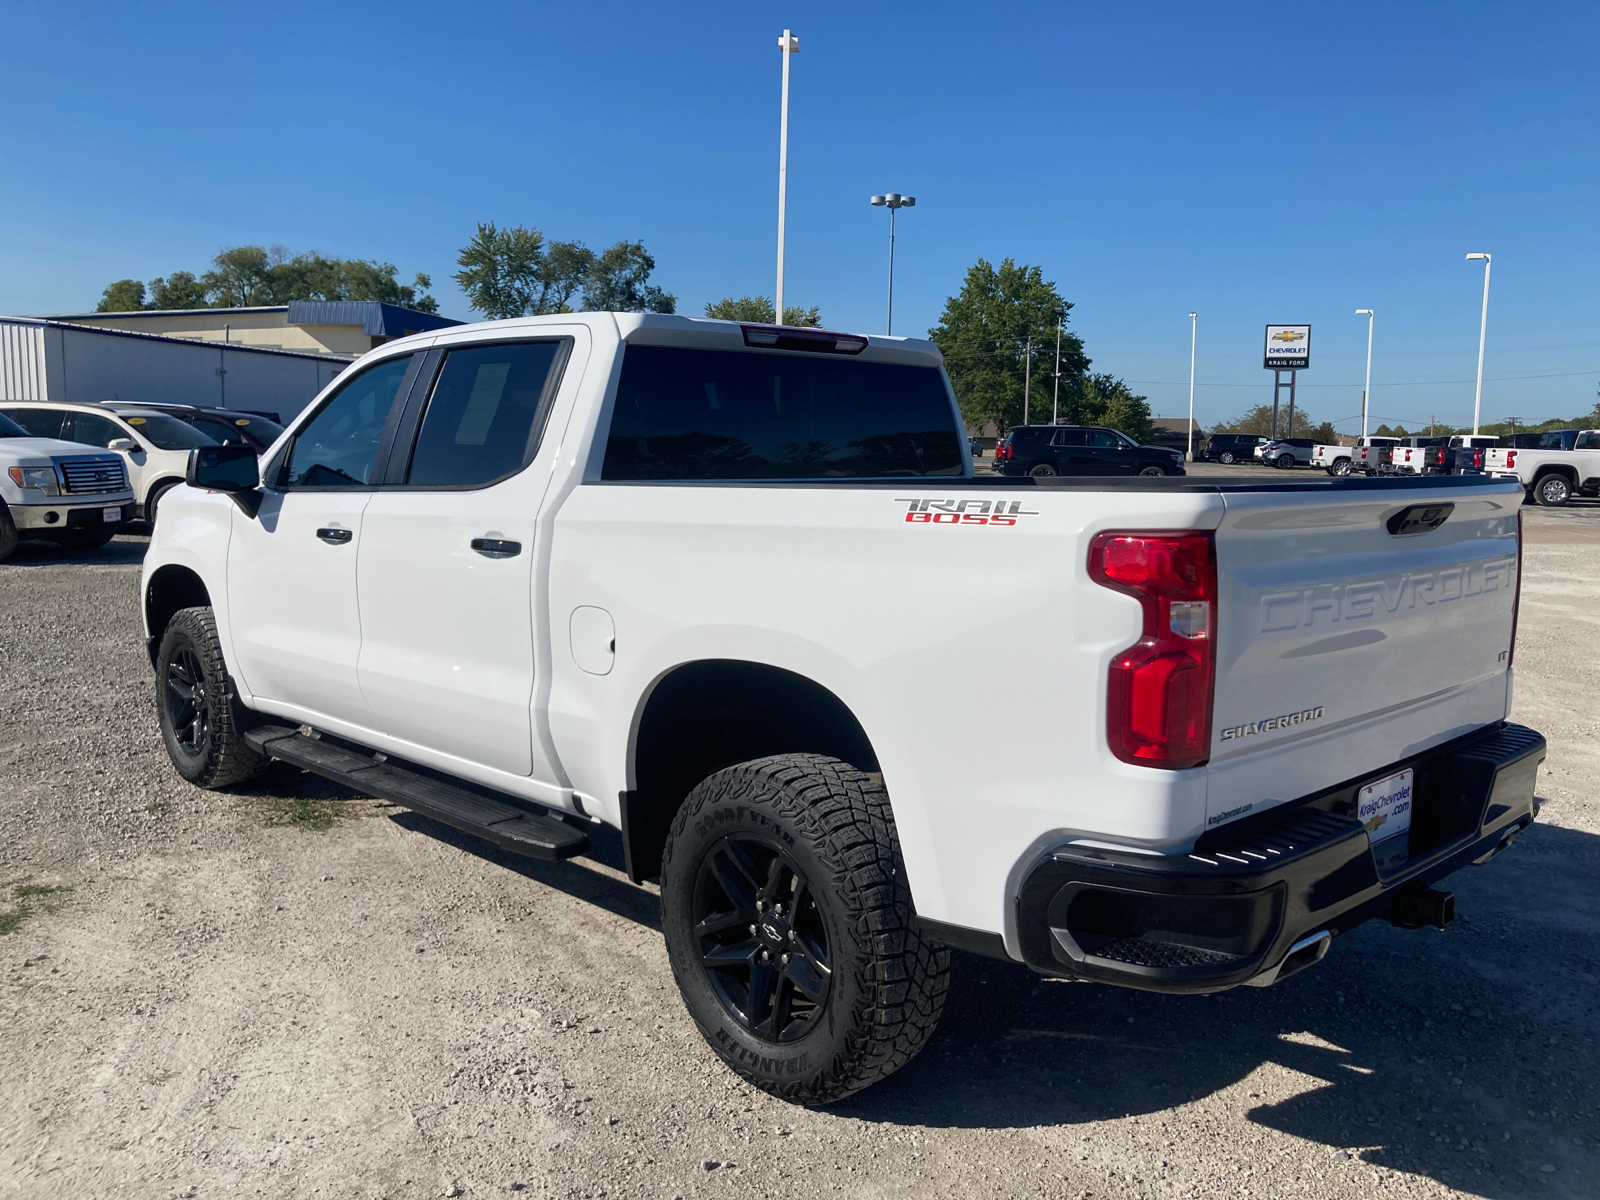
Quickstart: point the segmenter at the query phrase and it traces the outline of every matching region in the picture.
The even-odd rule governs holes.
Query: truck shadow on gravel
[[[900,1074],[829,1111],[876,1122],[976,1129],[1048,1127],[1140,1116],[1166,1122],[1172,1141],[1199,1136],[1184,1106],[1222,1091],[1248,1120],[1386,1168],[1424,1175],[1465,1191],[1493,1197],[1600,1194],[1595,1148],[1600,1132],[1595,1031],[1600,1024],[1600,836],[1538,824],[1513,849],[1485,869],[1460,872],[1444,885],[1457,891],[1459,919],[1449,931],[1404,931],[1372,921],[1338,940],[1324,963],[1269,989],[1241,988],[1214,997],[1166,996],[1092,985],[1042,981],[1025,968],[956,953],[950,997],[940,1031],[925,1052]],[[1267,1165],[1243,1159],[1215,1164],[1219,1176]]]
[[[500,867],[660,933],[661,928],[659,902],[655,891],[584,868],[579,862],[542,861],[507,852],[489,843],[416,813],[402,810],[391,814],[390,819],[403,828],[426,835]],[[600,825],[589,829],[591,852],[584,857],[621,872],[624,864],[620,833],[608,826]]]
[[[147,536],[130,537],[121,534],[102,547],[91,550],[69,550],[53,542],[38,540],[20,541],[9,558],[4,561],[4,567],[32,568],[71,565],[98,566],[138,566],[142,563],[149,544]]]

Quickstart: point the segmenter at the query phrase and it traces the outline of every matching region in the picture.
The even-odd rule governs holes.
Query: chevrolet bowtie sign
[[[1264,365],[1266,369],[1279,370],[1296,370],[1309,368],[1310,325],[1266,325]]]

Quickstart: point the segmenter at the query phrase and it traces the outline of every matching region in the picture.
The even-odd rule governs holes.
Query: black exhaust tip
[[[1455,899],[1453,893],[1433,888],[1425,890],[1405,891],[1395,898],[1388,913],[1388,921],[1401,928],[1416,929],[1431,927],[1443,930],[1453,923],[1455,915]]]

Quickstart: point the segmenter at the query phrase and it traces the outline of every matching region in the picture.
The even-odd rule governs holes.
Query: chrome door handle
[[[353,531],[348,529],[327,527],[323,527],[316,530],[316,536],[327,543],[335,545],[349,543],[353,538]]]
[[[471,540],[470,546],[474,551],[489,557],[513,557],[520,553],[522,547],[520,542],[510,540],[478,537]]]

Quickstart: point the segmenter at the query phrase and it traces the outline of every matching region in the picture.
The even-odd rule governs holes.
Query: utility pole
[[[780,49],[782,57],[782,90],[780,124],[780,154],[778,216],[777,265],[775,297],[775,324],[782,325],[784,313],[784,288],[788,110],[790,67],[790,56],[799,51],[799,39],[785,28],[780,39]]]
[[[1191,374],[1189,392],[1189,422],[1186,434],[1188,442],[1186,457],[1193,462],[1194,432],[1195,354],[1197,331],[1197,312],[1190,312],[1192,325],[1191,336]]]
[[[1065,308],[1058,308],[1055,314],[1057,318],[1054,384],[1052,418],[1052,425],[1059,424],[1059,396],[1061,344],[1065,312]]]
[[[1031,386],[1031,334],[1026,338],[1025,361],[1024,417],[1024,425],[1028,425],[1029,405]]]

